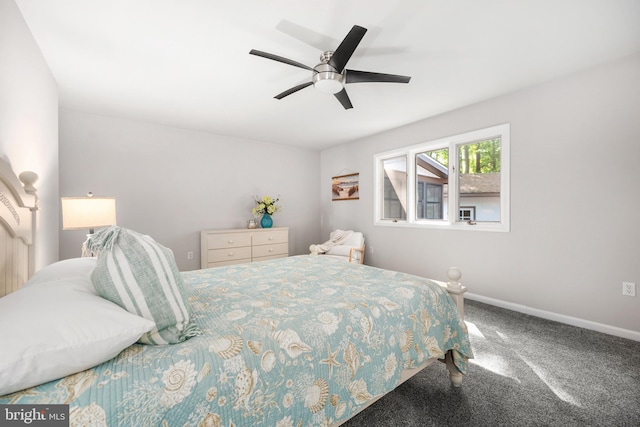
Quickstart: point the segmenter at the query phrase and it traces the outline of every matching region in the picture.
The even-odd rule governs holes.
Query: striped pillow
[[[91,236],[87,244],[89,249],[98,253],[96,267],[91,275],[91,280],[99,295],[117,304],[132,313],[155,322],[155,328],[141,336],[139,342],[145,344],[159,345],[179,343],[202,332],[191,320],[191,308],[185,296],[184,284],[171,250],[155,242],[152,238],[118,226],[114,226],[104,229]]]

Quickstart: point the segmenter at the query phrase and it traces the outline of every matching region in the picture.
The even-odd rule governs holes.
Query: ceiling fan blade
[[[285,34],[311,46],[321,51],[325,51],[331,47],[339,45],[340,41],[336,39],[314,31],[310,29],[286,20],[282,20],[274,27]]]
[[[340,73],[344,68],[368,29],[355,25],[354,25],[350,31],[335,51],[328,63]]]
[[[276,61],[308,70],[313,71],[313,68],[303,64],[283,57],[258,50],[252,49],[249,53],[253,55],[259,56]]]
[[[410,81],[411,77],[407,76],[380,73],[346,69],[346,83],[375,82],[407,83]]]
[[[341,91],[333,95],[339,100],[339,101],[345,109],[349,109],[353,108],[353,107],[345,89],[343,88]]]
[[[279,99],[281,99],[296,92],[313,84],[313,82],[307,82],[300,84],[289,89],[275,96],[274,98]]]

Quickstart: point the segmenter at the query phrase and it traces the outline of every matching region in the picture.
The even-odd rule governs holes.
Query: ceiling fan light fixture
[[[326,79],[319,79],[314,82],[314,87],[321,92],[328,94],[335,94],[343,90],[343,86],[341,82],[335,79],[328,78]]]
[[[324,93],[331,94],[335,94],[343,90],[343,75],[337,72],[334,68],[327,64],[320,64],[315,67],[315,72],[312,79],[315,88]]]

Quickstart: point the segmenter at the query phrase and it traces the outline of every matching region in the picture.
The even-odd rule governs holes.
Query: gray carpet
[[[347,423],[345,427],[395,426],[640,426],[640,342],[633,341],[538,318],[472,301],[465,301],[467,322],[475,357],[460,389],[451,388],[444,364],[436,363],[424,370]]]

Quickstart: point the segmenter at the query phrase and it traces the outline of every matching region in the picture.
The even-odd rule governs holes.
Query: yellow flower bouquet
[[[276,212],[280,211],[281,207],[278,203],[280,198],[274,198],[270,196],[264,196],[261,198],[256,197],[255,201],[256,205],[252,210],[253,215],[257,217],[257,216],[265,214],[272,215]]]

